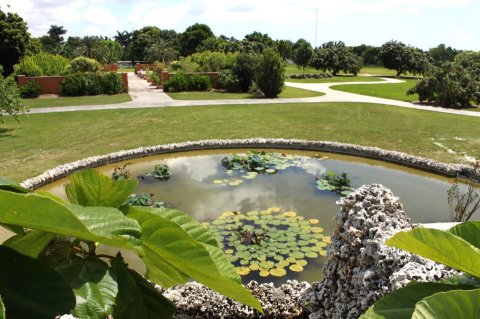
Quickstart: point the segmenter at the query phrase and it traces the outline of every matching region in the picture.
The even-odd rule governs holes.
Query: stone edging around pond
[[[480,169],[474,170],[470,165],[444,163],[395,151],[385,150],[379,148],[334,142],[322,141],[313,141],[293,139],[259,138],[251,139],[215,140],[207,140],[159,145],[119,151],[105,155],[90,157],[58,166],[30,179],[23,181],[22,185],[30,189],[35,189],[82,169],[94,167],[125,160],[153,155],[187,151],[232,148],[275,148],[337,153],[370,158],[401,164],[452,177],[459,176],[473,176],[480,180]]]

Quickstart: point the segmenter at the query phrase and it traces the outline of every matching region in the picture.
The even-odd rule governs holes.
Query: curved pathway
[[[30,109],[29,114],[79,111],[92,110],[124,109],[141,108],[149,108],[183,106],[212,105],[233,105],[274,104],[297,103],[340,102],[370,103],[396,106],[424,110],[447,113],[480,117],[480,112],[467,111],[420,105],[413,103],[381,98],[373,97],[357,94],[344,92],[331,89],[330,87],[335,85],[358,84],[374,84],[397,83],[404,82],[401,80],[386,78],[381,78],[385,81],[325,83],[299,83],[285,82],[286,86],[325,93],[325,95],[316,97],[305,98],[245,99],[213,100],[174,100],[166,94],[152,86],[132,73],[128,73],[129,85],[129,93],[133,101],[115,104],[59,107],[36,108]]]

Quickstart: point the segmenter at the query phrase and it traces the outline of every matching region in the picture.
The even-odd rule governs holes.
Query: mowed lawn
[[[19,181],[36,175],[55,166],[90,156],[144,146],[176,142],[218,138],[222,139],[264,137],[335,141],[378,147],[405,152],[438,160],[455,162],[461,160],[455,155],[447,152],[433,143],[432,139],[444,139],[442,143],[458,151],[464,151],[474,156],[480,146],[480,118],[446,114],[381,105],[352,103],[308,103],[302,104],[203,106],[89,111],[43,114],[22,116],[19,123],[8,117],[5,123],[0,125],[0,147],[2,154],[0,165],[0,175]]]
[[[30,108],[72,106],[95,105],[115,104],[120,103],[127,102],[132,100],[129,94],[123,93],[124,94],[108,95],[85,96],[75,97],[67,97],[45,98],[22,99],[25,105]]]
[[[316,79],[312,78],[302,79],[294,79],[288,78],[285,80],[286,82],[303,83],[331,83],[354,82],[374,82],[385,81],[381,79],[382,78],[367,76],[357,76],[343,75],[339,75],[341,76],[337,76],[329,78],[324,78]]]
[[[177,92],[173,93],[167,93],[170,97],[176,100],[218,100],[241,99],[257,99],[262,98],[248,93],[212,92]],[[277,97],[282,98],[302,98],[320,96],[324,95],[324,93],[313,91],[290,87],[285,87],[282,93]]]
[[[353,93],[376,97],[384,98],[409,102],[418,101],[418,94],[410,95],[406,94],[407,90],[413,87],[417,80],[409,79],[402,83],[371,84],[373,85],[365,84],[361,84],[357,85],[353,84],[333,86],[330,88],[341,91]]]

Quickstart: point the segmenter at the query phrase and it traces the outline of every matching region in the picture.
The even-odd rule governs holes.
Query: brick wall
[[[60,83],[64,81],[65,76],[48,76],[28,77],[24,75],[19,75],[17,78],[18,84],[20,87],[26,84],[27,81],[31,80],[35,81],[40,85],[41,89],[41,94],[54,94],[61,95],[61,90]],[[128,92],[128,73],[121,73],[123,84],[126,89],[127,94]]]

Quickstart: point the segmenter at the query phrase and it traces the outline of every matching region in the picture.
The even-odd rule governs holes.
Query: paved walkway
[[[152,86],[132,73],[128,73],[129,85],[129,92],[133,101],[123,103],[102,105],[74,106],[41,108],[33,108],[28,112],[31,114],[95,110],[147,108],[207,105],[270,104],[301,103],[334,102],[357,102],[381,104],[424,110],[447,113],[480,117],[480,112],[476,112],[435,107],[420,105],[413,103],[374,97],[338,91],[330,88],[335,85],[358,84],[374,84],[397,83],[404,82],[401,80],[386,78],[381,78],[385,81],[371,82],[354,82],[332,83],[299,83],[285,82],[287,86],[326,93],[322,96],[306,98],[247,99],[227,100],[173,100],[166,94]]]

